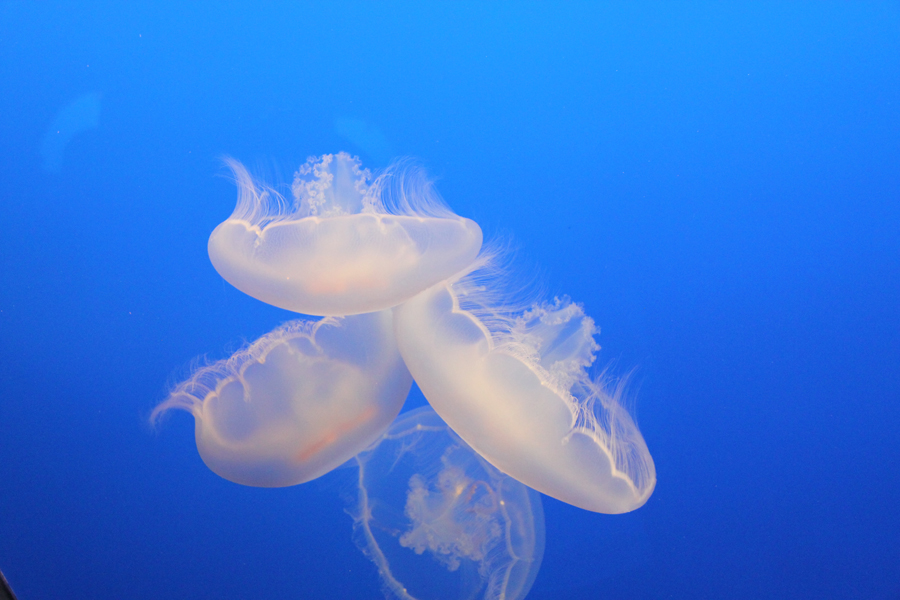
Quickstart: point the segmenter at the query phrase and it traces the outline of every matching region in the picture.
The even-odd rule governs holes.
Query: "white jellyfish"
[[[229,162],[240,188],[234,214],[214,230],[209,241],[209,256],[220,274],[239,289],[264,302],[301,313],[331,316],[315,325],[291,325],[277,329],[231,359],[200,370],[153,413],[176,407],[189,409],[195,417],[198,448],[206,464],[225,478],[251,485],[276,486],[303,482],[327,472],[375,441],[399,411],[413,376],[435,410],[463,440],[497,469],[540,492],[590,511],[620,514],[646,503],[656,484],[655,466],[638,428],[621,403],[622,385],[612,389],[587,374],[597,351],[594,323],[577,304],[562,299],[514,311],[492,291],[488,258],[477,259],[483,237],[478,225],[447,210],[419,171],[393,168],[373,180],[354,157],[341,153],[310,160],[295,176],[291,203],[271,189],[258,186],[238,162]]]
[[[379,438],[399,412],[411,386],[411,378],[397,350],[393,335],[391,310],[376,313],[315,321],[299,320],[288,322],[226,359],[199,369],[172,391],[168,398],[154,409],[151,419],[155,421],[167,410],[175,408],[187,410],[194,416],[197,448],[207,467],[224,478],[244,485],[274,487],[294,485],[319,477],[345,462]]]
[[[238,201],[233,214],[213,231],[208,243],[209,256],[215,268],[228,282],[249,295],[270,304],[307,315],[342,316],[382,310],[400,304],[426,288],[466,268],[476,258],[482,242],[482,233],[476,222],[457,216],[444,206],[418,170],[395,167],[374,180],[357,160],[344,152],[310,159],[297,173],[292,186],[293,198],[290,202],[274,190],[258,186],[239,162],[229,161],[239,188]]]
[[[596,349],[594,321],[585,316],[581,307],[566,299],[535,305],[523,312],[503,308],[485,284],[485,276],[475,273],[441,282],[394,309],[396,340],[406,364],[431,406],[472,448],[502,472],[547,495],[588,510],[606,513],[624,513],[642,506],[655,488],[655,466],[638,428],[620,402],[622,387],[607,391],[601,380],[589,377],[587,370],[594,360]]]
[[[358,469],[358,495],[350,512],[354,519],[354,534],[358,545],[376,565],[387,595],[403,600],[448,599],[520,600],[527,595],[539,569],[544,549],[544,523],[540,495],[494,468],[471,449],[427,406],[401,415],[376,444],[355,458]]]

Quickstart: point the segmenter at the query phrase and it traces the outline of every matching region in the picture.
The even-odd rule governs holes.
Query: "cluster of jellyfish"
[[[310,159],[294,176],[291,199],[255,181],[241,164],[229,160],[239,191],[235,212],[212,232],[208,245],[210,260],[220,275],[239,290],[266,303],[318,319],[288,321],[225,360],[199,368],[152,411],[153,422],[170,409],[184,409],[194,416],[196,445],[204,463],[219,476],[239,484],[266,487],[292,486],[314,479],[348,462],[357,468],[358,495],[352,511],[355,541],[376,566],[387,596],[407,600],[451,597],[520,600],[526,596],[540,567],[544,548],[544,521],[539,492],[589,511],[613,514],[632,511],[645,503],[655,487],[655,467],[641,434],[621,402],[622,389],[589,374],[597,352],[596,327],[579,305],[567,299],[510,304],[498,282],[498,253],[482,248],[483,236],[477,223],[452,213],[419,170],[396,165],[375,177],[352,156],[342,153]],[[430,405],[400,414],[414,379]]]

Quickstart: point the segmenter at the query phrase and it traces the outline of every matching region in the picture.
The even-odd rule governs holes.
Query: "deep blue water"
[[[218,276],[206,256],[207,235],[232,212],[235,194],[220,159],[232,155],[269,179],[286,181],[307,156],[346,149],[377,169],[396,156],[413,156],[428,169],[451,208],[518,246],[517,264],[538,274],[549,292],[581,301],[602,329],[600,362],[623,374],[636,366],[635,412],[659,471],[656,491],[645,507],[623,517],[592,514],[545,497],[546,555],[529,599],[746,598],[900,598],[900,123],[900,6],[897,2],[697,3],[126,3],[0,2],[0,552],[0,565],[21,600],[76,598],[381,598],[376,571],[354,545],[341,497],[349,491],[346,469],[291,489],[244,488],[214,476],[196,455],[191,416],[179,413],[155,433],[145,419],[198,354],[218,358],[293,316],[235,291]]]

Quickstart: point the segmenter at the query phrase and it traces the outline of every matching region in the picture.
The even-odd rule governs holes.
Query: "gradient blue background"
[[[0,9],[0,565],[21,599],[148,599],[381,598],[376,572],[351,542],[351,524],[340,498],[350,490],[347,469],[295,488],[262,491],[228,483],[206,469],[195,451],[191,416],[177,414],[156,434],[145,425],[148,413],[198,354],[218,358],[293,316],[245,296],[223,282],[206,258],[207,236],[230,213],[236,196],[219,159],[230,154],[261,173],[285,180],[307,156],[347,149],[377,169],[397,154],[419,158],[455,211],[479,222],[488,235],[510,234],[521,249],[518,264],[540,273],[549,291],[578,299],[602,328],[600,362],[621,373],[637,366],[635,412],[659,471],[658,489],[644,508],[626,516],[598,516],[546,498],[547,554],[529,599],[746,598],[900,598],[900,6],[897,2],[523,3],[119,3],[2,1]],[[71,138],[56,169],[46,169],[41,142],[60,109],[90,93],[100,94],[98,125]]]

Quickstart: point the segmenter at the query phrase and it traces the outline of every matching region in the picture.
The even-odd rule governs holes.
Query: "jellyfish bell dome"
[[[286,199],[274,190],[259,186],[239,162],[228,160],[238,186],[238,202],[232,215],[212,232],[208,245],[210,259],[217,271],[232,285],[256,299],[294,312],[323,316],[342,316],[382,310],[400,304],[426,288],[466,268],[476,257],[482,244],[482,229],[473,221],[455,215],[442,203],[420,170],[396,165],[374,179],[368,170],[362,168],[358,159],[343,152],[312,158],[297,171],[292,187],[292,199]]]
[[[399,355],[393,336],[391,310],[339,318],[330,317],[316,321],[298,320],[288,322],[238,351],[232,357],[196,369],[190,378],[175,387],[166,400],[155,408],[150,418],[153,423],[172,408],[188,411],[194,416],[196,445],[203,462],[216,474],[235,483],[260,487],[284,487],[309,481],[333,470],[377,440],[398,414],[413,382]]]
[[[356,457],[358,493],[349,512],[354,519],[354,538],[361,550],[375,563],[388,597],[404,600],[439,600],[444,599],[523,600],[531,588],[543,558],[545,530],[540,494],[498,471],[474,451],[450,429],[430,407],[423,407],[401,414],[378,441]]]
[[[394,310],[396,339],[404,361],[432,407],[463,440],[500,471],[545,494],[587,510],[612,514],[628,512],[643,506],[655,487],[656,476],[653,461],[637,426],[621,404],[622,385],[610,392],[600,379],[591,379],[586,369],[593,363],[597,347],[593,320],[585,316],[580,306],[566,299],[536,305],[514,314],[493,302],[482,281],[465,277],[439,283]]]

